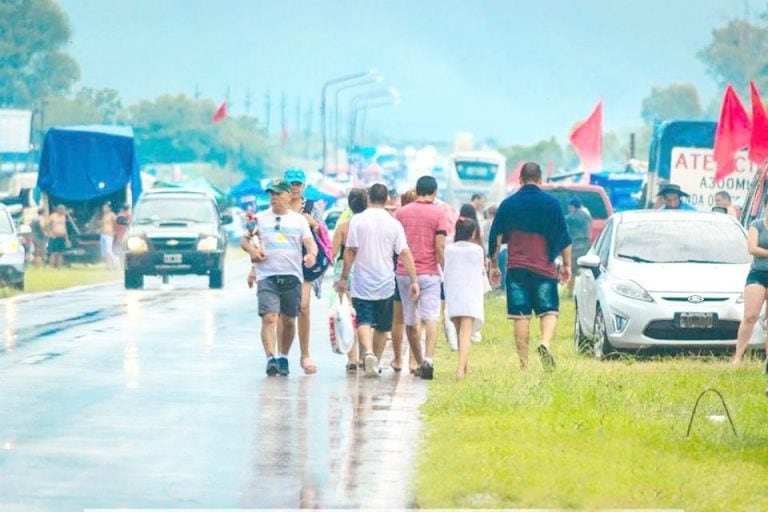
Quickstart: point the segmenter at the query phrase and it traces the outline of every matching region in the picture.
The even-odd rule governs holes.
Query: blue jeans
[[[513,268],[508,270],[506,279],[507,291],[507,305],[508,315],[512,317],[530,317],[533,310],[537,316],[559,311],[559,304],[558,283],[557,279],[546,277],[522,268]]]

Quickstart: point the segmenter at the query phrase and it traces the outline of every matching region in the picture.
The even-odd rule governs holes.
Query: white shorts
[[[420,289],[420,295],[418,300],[415,304],[410,295],[410,289],[411,281],[409,276],[404,276],[398,275],[396,278],[402,306],[404,321],[406,326],[414,327],[419,325],[421,321],[438,321],[440,316],[441,302],[441,277],[437,275],[421,275],[417,276]]]

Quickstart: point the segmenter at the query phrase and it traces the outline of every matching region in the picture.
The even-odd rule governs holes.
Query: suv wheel
[[[144,276],[141,274],[134,271],[125,270],[124,277],[124,284],[126,289],[139,289],[143,288],[144,284]]]
[[[209,288],[214,289],[219,289],[223,288],[223,283],[224,273],[223,269],[216,269],[210,271],[209,278]]]

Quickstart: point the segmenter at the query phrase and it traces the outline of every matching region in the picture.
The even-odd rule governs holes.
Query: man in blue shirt
[[[690,197],[688,194],[681,190],[680,186],[667,183],[662,185],[657,195],[663,198],[664,204],[658,209],[666,209],[689,210],[696,211],[697,209],[692,205],[686,202],[681,201],[681,197]]]

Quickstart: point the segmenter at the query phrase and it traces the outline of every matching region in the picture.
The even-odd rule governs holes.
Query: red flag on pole
[[[586,120],[577,125],[569,135],[569,139],[580,159],[582,167],[587,175],[592,172],[602,170],[602,99],[597,104],[592,112]]]
[[[223,120],[227,117],[227,105],[226,101],[221,103],[221,104],[215,112],[212,117],[212,122],[215,123],[219,122]]]
[[[750,143],[751,125],[749,117],[733,87],[729,84],[726,89],[716,130],[715,136],[713,156],[717,166],[715,177],[715,181],[721,180],[736,171],[735,156],[738,151],[744,148]]]
[[[748,156],[751,161],[761,165],[768,160],[768,115],[761,99],[759,90],[754,82],[750,80],[752,115],[752,126],[750,139]]]

